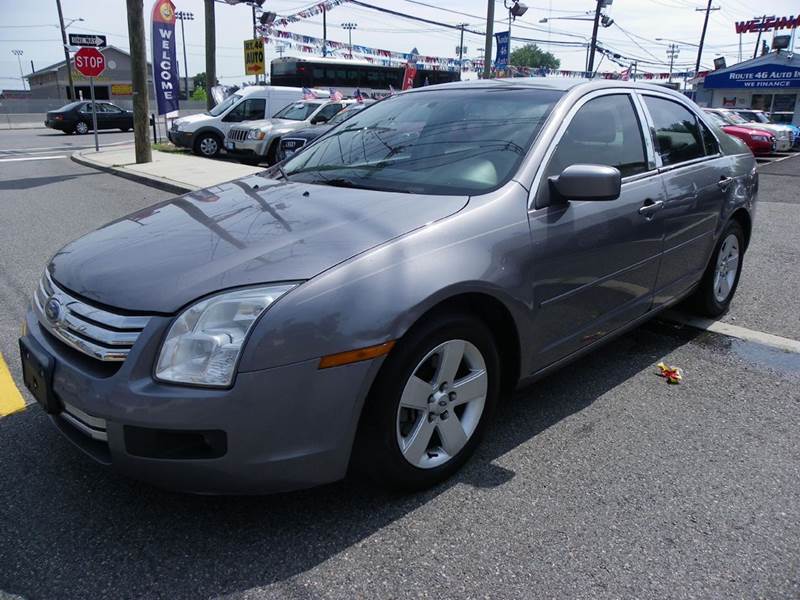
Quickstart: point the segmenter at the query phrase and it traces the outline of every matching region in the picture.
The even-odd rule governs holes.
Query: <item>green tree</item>
[[[522,66],[535,68],[542,67],[553,69],[558,69],[560,66],[560,60],[551,53],[540,49],[535,43],[531,43],[512,51],[510,57],[510,64],[514,66]]]
[[[206,72],[202,72],[195,75],[192,79],[193,79],[194,89],[202,88],[205,89],[206,83]]]
[[[207,98],[206,91],[204,87],[196,87],[191,95],[191,100],[201,101],[205,102],[206,98]]]

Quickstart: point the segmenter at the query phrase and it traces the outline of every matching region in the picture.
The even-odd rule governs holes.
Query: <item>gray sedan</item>
[[[758,183],[754,157],[743,144],[719,131],[686,97],[659,87],[608,81],[517,79],[431,86],[392,97],[358,113],[270,172],[189,194],[118,220],[66,246],[52,258],[36,291],[20,343],[25,383],[65,436],[95,460],[161,486],[201,493],[272,492],[333,482],[354,468],[395,489],[418,489],[438,483],[458,470],[474,451],[501,398],[521,380],[540,377],[683,300],[712,318],[725,312],[734,295],[751,233]]]

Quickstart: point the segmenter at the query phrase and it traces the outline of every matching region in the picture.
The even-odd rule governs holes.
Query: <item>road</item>
[[[63,440],[36,405],[0,420],[0,592],[30,598],[124,597],[129,598],[486,598],[797,598],[800,594],[800,355],[659,320],[638,329],[542,381],[521,388],[503,405],[482,447],[460,475],[426,493],[402,496],[384,493],[361,481],[348,481],[314,490],[272,497],[194,497],[165,492],[126,479],[96,465]],[[15,342],[27,301],[49,256],[65,242],[108,221],[167,197],[164,193],[59,159],[0,162],[0,236],[0,348],[19,383]],[[726,322],[799,341],[800,239],[799,158],[763,167],[761,205],[739,292]],[[89,140],[27,133],[0,141],[10,148],[48,148],[14,154],[15,158],[65,154],[64,144]],[[685,369],[685,383],[672,387],[654,373],[661,360]]]

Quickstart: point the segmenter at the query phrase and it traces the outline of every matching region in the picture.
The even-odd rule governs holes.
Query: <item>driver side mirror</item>
[[[320,114],[312,118],[311,123],[312,124],[319,124],[326,123],[329,121],[329,117]]]
[[[567,167],[557,176],[550,177],[548,180],[554,196],[563,202],[567,202],[571,200],[590,201],[609,201],[617,199],[621,192],[621,172],[616,168],[604,165],[584,164],[575,164]]]

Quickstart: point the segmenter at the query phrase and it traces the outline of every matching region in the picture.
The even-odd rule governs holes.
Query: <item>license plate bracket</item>
[[[48,414],[59,414],[63,407],[54,393],[52,384],[55,360],[37,341],[29,336],[19,338],[19,343],[22,365],[23,382],[36,400]]]

